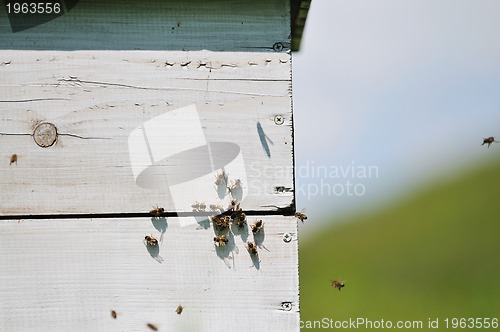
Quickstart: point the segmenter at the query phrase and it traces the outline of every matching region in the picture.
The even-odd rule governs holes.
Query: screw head
[[[282,43],[278,42],[273,45],[273,50],[277,52],[278,52],[282,51],[284,47]]]
[[[292,237],[289,233],[285,233],[283,236],[283,240],[286,244],[287,243],[291,242],[292,238]]]
[[[292,309],[292,303],[290,302],[282,302],[281,305],[282,310],[289,311]]]
[[[274,120],[275,124],[280,125],[282,125],[284,122],[284,117],[281,115],[275,115]]]

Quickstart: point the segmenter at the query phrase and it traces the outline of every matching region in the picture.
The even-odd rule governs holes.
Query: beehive
[[[0,331],[142,331],[152,324],[162,331],[299,331],[298,244],[294,197],[291,71],[292,26],[299,42],[308,3],[281,1],[99,1],[60,1],[62,13],[49,19],[40,16],[29,21],[5,13],[0,19],[0,86],[0,164],[0,280]],[[211,221],[211,215],[230,214],[229,205],[234,198],[247,216],[247,224],[240,228],[236,223],[223,230]],[[217,247],[213,238],[221,234],[227,235],[227,245]],[[251,224],[261,219],[265,227],[254,235]],[[258,254],[247,251],[248,242],[255,242]],[[165,211],[155,217],[148,212],[160,206]],[[145,236],[157,238],[158,245],[148,245]]]

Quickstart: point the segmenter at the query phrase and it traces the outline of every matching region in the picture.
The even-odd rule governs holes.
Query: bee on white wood
[[[202,212],[206,210],[206,204],[203,202],[199,202],[197,201],[191,205],[193,213],[194,212]]]
[[[18,155],[16,154],[12,154],[10,158],[10,162],[9,166],[10,165],[14,163],[16,164],[17,167],[17,165]]]
[[[241,213],[237,218],[237,225],[239,229],[241,229],[247,224],[246,220],[246,216],[245,213]]]
[[[146,235],[145,237],[145,241],[148,246],[155,247],[158,245],[158,240],[152,235]]]
[[[215,185],[218,186],[222,185],[226,186],[227,185],[228,177],[228,173],[227,173],[223,170],[220,172],[216,174],[218,175],[215,175]]]
[[[161,217],[161,216],[164,212],[164,208],[160,207],[157,204],[155,208],[154,206],[153,209],[148,212],[155,217],[157,219]]]
[[[251,226],[252,233],[255,234],[259,233],[264,226],[264,224],[262,220],[260,219],[258,219],[254,221],[254,222]]]
[[[241,211],[240,204],[236,199],[232,199],[229,204],[228,209],[229,210],[236,212],[237,211]]]
[[[226,235],[219,235],[212,238],[214,239],[214,243],[217,247],[221,247],[226,246],[229,240],[228,239]]]
[[[230,193],[234,193],[232,192],[236,190],[241,190],[242,188],[242,183],[240,179],[235,179],[237,180],[231,180],[230,185],[227,187]]]
[[[183,307],[184,306],[180,305],[176,308],[175,312],[179,315],[181,314],[183,310]]]
[[[246,247],[249,252],[254,255],[256,255],[258,254],[257,250],[257,246],[255,242],[247,242],[247,243]]]
[[[154,331],[158,331],[158,327],[155,325],[151,323],[147,323],[147,327],[152,330]]]
[[[229,216],[225,215],[220,215],[216,216],[212,216],[211,219],[215,226],[216,225],[220,230],[224,230],[230,226],[230,223],[231,219]]]
[[[211,204],[210,206],[210,210],[214,212],[218,212],[222,213],[224,212],[224,208],[220,205],[215,204]]]

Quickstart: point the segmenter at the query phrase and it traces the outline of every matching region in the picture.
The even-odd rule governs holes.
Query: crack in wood
[[[72,100],[68,98],[37,98],[35,99],[31,99],[13,100],[0,100],[0,103],[9,103],[26,102],[30,102],[45,101],[67,100]]]
[[[183,88],[172,88],[174,87],[160,88],[146,87],[115,83],[92,81],[87,81],[75,79],[58,79],[59,82],[70,82],[100,85],[105,86],[113,86],[125,88],[130,88],[135,89],[157,91],[169,91],[174,90],[187,91],[206,92],[206,90],[199,89]],[[277,80],[271,79],[211,79],[209,80],[230,81],[252,81],[259,82],[263,81],[276,82],[290,82],[290,79]],[[237,95],[256,96],[281,96],[279,95],[264,94],[254,93],[238,92],[230,91],[212,90],[209,92],[220,93],[229,93]],[[184,80],[195,80],[204,81],[208,78],[177,78]]]
[[[82,139],[88,139],[92,140],[93,139],[97,140],[102,139],[112,139],[108,137],[85,137],[74,134],[66,133],[57,133],[58,136],[68,136],[77,138]],[[0,132],[0,135],[5,136],[33,136],[33,134],[31,133],[6,133]]]
[[[74,134],[66,133],[58,133],[58,136],[68,136],[77,138],[82,139],[98,140],[103,139],[112,139],[108,137],[85,137]]]

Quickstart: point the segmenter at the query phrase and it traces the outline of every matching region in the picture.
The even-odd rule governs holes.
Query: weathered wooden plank
[[[6,11],[0,10],[0,49],[37,50],[200,50],[204,49],[218,51],[273,51],[277,49],[283,52],[290,49],[290,1],[248,0],[174,1],[152,0],[145,1],[125,0],[115,1],[93,0],[81,1],[63,15],[42,24],[14,33]],[[14,26],[24,25],[23,22],[14,22]]]
[[[0,227],[0,295],[0,330],[9,331],[147,331],[146,323],[153,323],[162,331],[297,331],[299,322],[298,286],[297,221],[292,217],[249,217],[249,223],[258,218],[264,220],[264,228],[255,239],[258,245],[258,257],[253,257],[244,246],[247,241],[254,241],[254,236],[248,226],[241,230],[236,226],[231,227],[228,246],[219,250],[213,245],[214,229],[208,221],[180,222],[178,218],[152,220],[148,218],[122,219],[20,220],[0,220]],[[143,241],[145,234],[151,234],[159,240],[158,252],[146,247]],[[185,310],[179,315],[174,311],[181,304]],[[111,317],[110,310],[118,312],[116,320]]]
[[[188,52],[59,52],[1,51],[0,56],[0,154],[3,160],[0,165],[0,215],[14,215],[124,213],[146,212],[157,203],[168,211],[190,212],[195,201],[226,206],[232,197],[242,200],[244,210],[270,211],[291,206],[293,202],[293,162],[290,76],[291,70],[290,55],[285,53],[219,53],[206,51]],[[33,139],[43,137],[32,134],[40,123],[52,123],[57,129],[57,139],[51,147],[40,147]],[[230,193],[225,185],[216,186],[213,181],[222,168],[229,173],[228,183],[240,179],[243,187]],[[18,154],[17,163],[10,164],[11,154]],[[284,121],[274,121],[278,114]]]

